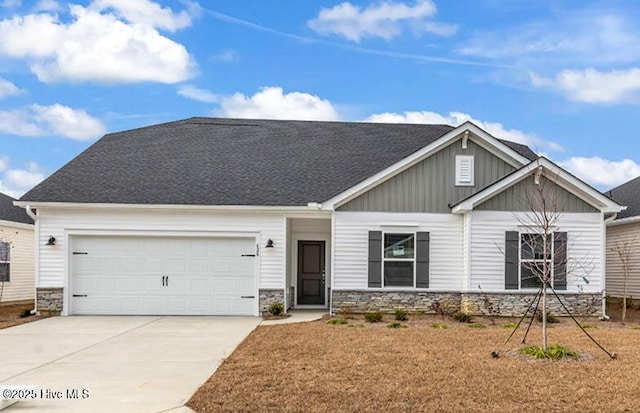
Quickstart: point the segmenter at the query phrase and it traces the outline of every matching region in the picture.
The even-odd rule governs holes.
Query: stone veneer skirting
[[[450,314],[456,311],[461,311],[474,315],[513,316],[522,316],[535,296],[533,293],[519,292],[489,293],[473,292],[393,291],[353,290],[334,290],[332,297],[332,310],[336,312],[343,308],[356,313],[361,313],[369,311],[380,311],[386,313],[390,313],[399,308],[415,313],[435,314],[442,312]],[[575,316],[587,316],[598,315],[601,310],[601,295],[597,293],[559,293],[564,303]],[[550,292],[548,296],[548,312],[558,316],[567,315],[555,296]]]
[[[36,310],[41,314],[47,316],[56,315],[60,315],[63,308],[63,288],[36,288]]]
[[[272,303],[279,302],[284,304],[284,289],[260,289],[259,294],[259,304],[260,312],[264,312],[268,311],[269,307]]]

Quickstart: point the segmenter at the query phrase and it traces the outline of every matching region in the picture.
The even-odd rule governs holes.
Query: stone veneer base
[[[356,313],[361,313],[369,311],[380,311],[386,313],[390,313],[399,308],[413,313],[436,314],[442,312],[450,314],[456,311],[461,311],[474,315],[512,316],[522,316],[535,296],[535,293],[519,292],[489,293],[463,292],[401,291],[347,290],[334,290],[332,297],[332,311],[336,312],[343,308]],[[592,316],[599,315],[601,308],[601,295],[597,293],[558,293],[573,315],[580,316]],[[549,292],[548,299],[548,313],[559,316],[568,315],[553,294]]]
[[[37,312],[45,316],[60,315],[63,308],[63,288],[36,288],[36,308]]]
[[[260,313],[268,311],[269,307],[272,303],[279,302],[284,304],[284,289],[260,289],[259,294],[259,303]]]

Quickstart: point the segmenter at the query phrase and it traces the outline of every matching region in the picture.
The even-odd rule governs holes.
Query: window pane
[[[384,283],[385,287],[413,287],[414,285],[413,269],[414,265],[413,261],[386,261],[384,264]]]
[[[5,242],[0,242],[0,261],[10,261],[10,244]]]
[[[521,257],[523,260],[538,259],[544,259],[544,238],[543,234],[522,234],[521,239]],[[547,259],[551,259],[551,250],[552,246],[551,241],[551,234],[547,234]]]
[[[8,263],[0,263],[0,282],[9,282],[10,280],[10,273],[9,268],[10,270],[10,264]]]
[[[414,256],[414,234],[385,234],[384,239],[384,258],[405,258],[412,259]]]
[[[542,286],[542,282],[539,277],[543,272],[542,266],[542,262],[532,262],[521,265],[521,288],[534,288],[538,289]]]

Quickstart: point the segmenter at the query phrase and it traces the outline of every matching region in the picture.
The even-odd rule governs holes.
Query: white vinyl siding
[[[3,242],[7,242],[11,244],[10,257],[10,282],[5,282],[2,297],[2,302],[29,300],[35,300],[34,279],[34,265],[35,261],[34,254],[34,230],[32,225],[20,224],[13,226],[5,220],[0,226],[0,234]]]
[[[37,287],[65,287],[65,264],[67,257],[66,237],[70,233],[128,235],[147,235],[154,232],[164,236],[187,236],[197,234],[215,236],[219,233],[229,236],[251,234],[258,236],[260,249],[259,264],[259,288],[270,289],[282,289],[285,281],[284,251],[285,247],[284,213],[258,212],[180,211],[153,210],[150,206],[150,210],[104,209],[103,210],[38,208],[39,230],[40,253],[39,272]],[[55,236],[56,246],[45,246],[49,236]],[[275,248],[264,248],[268,239],[273,239]]]
[[[523,228],[513,212],[481,211],[472,211],[471,228],[470,290],[478,290],[479,286],[484,291],[504,291],[504,278],[505,266],[504,247],[506,231],[519,231]],[[601,213],[562,213],[555,231],[567,232],[567,292],[600,292],[602,288],[602,234],[603,222]],[[588,285],[583,279],[583,275],[589,279]]]
[[[335,244],[334,269],[334,289],[368,289],[368,231],[399,232],[430,232],[430,255],[429,290],[445,290],[450,291],[462,289],[462,216],[450,214],[390,213],[366,212],[336,212],[334,240]]]
[[[622,264],[616,251],[616,247],[625,243],[631,244],[631,267],[627,282],[627,296],[636,299],[640,298],[640,222],[632,223],[607,227],[606,234],[606,240],[607,244],[606,253],[606,286],[607,294],[616,297],[622,297],[624,290],[624,278]]]

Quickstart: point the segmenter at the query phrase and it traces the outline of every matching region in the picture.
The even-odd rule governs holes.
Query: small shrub
[[[640,330],[640,326],[635,326],[631,327],[631,329],[636,330]]]
[[[447,329],[447,326],[443,324],[439,323],[435,323],[431,324],[431,327],[435,329],[439,329],[442,330]]]
[[[434,300],[429,306],[432,311],[436,314],[441,316],[443,318],[449,314],[449,313],[446,307],[442,305],[442,303],[438,300]]]
[[[550,313],[547,313],[547,323],[551,324],[560,323],[560,320],[555,316]],[[542,312],[538,312],[536,315],[536,318],[538,322],[542,322]]]
[[[355,328],[364,328],[365,326],[364,324],[360,323],[357,323],[353,324],[349,324],[348,327]]]
[[[346,306],[345,307],[341,307],[337,312],[337,316],[338,315],[342,318],[348,319],[349,318],[353,318],[353,312],[354,314],[353,308]]]
[[[366,321],[370,323],[380,322],[382,319],[382,313],[379,311],[375,311],[373,312],[366,312],[364,315]]]
[[[20,319],[21,318],[24,318],[29,317],[33,315],[31,312],[32,310],[27,308],[27,309],[22,310],[19,314]]]
[[[333,318],[327,321],[327,324],[336,325],[341,325],[348,324],[348,322],[345,318],[341,318],[337,317],[339,318]]]
[[[597,325],[593,324],[583,324],[582,327],[584,329],[597,329],[598,327]]]
[[[472,321],[472,317],[470,314],[463,312],[458,311],[458,312],[453,313],[452,317],[457,321],[463,323],[469,323]]]
[[[506,323],[499,326],[502,328],[507,329],[511,329],[516,327],[517,325],[516,323],[510,322],[511,323]]]
[[[284,304],[281,302],[274,302],[269,306],[268,311],[271,315],[276,316],[278,316],[284,313]]]
[[[548,347],[546,353],[541,347],[535,346],[529,346],[525,347],[520,350],[521,354],[526,355],[534,359],[541,359],[558,360],[569,357],[579,361],[579,355],[574,351],[566,347],[559,344],[555,344],[549,347]]]
[[[393,329],[408,328],[407,326],[397,321],[395,321],[387,325],[387,327]]]
[[[397,321],[407,321],[408,319],[408,312],[402,309],[396,309],[394,313],[395,319]]]
[[[466,327],[477,329],[482,329],[487,327],[484,324],[480,323],[471,323]]]

